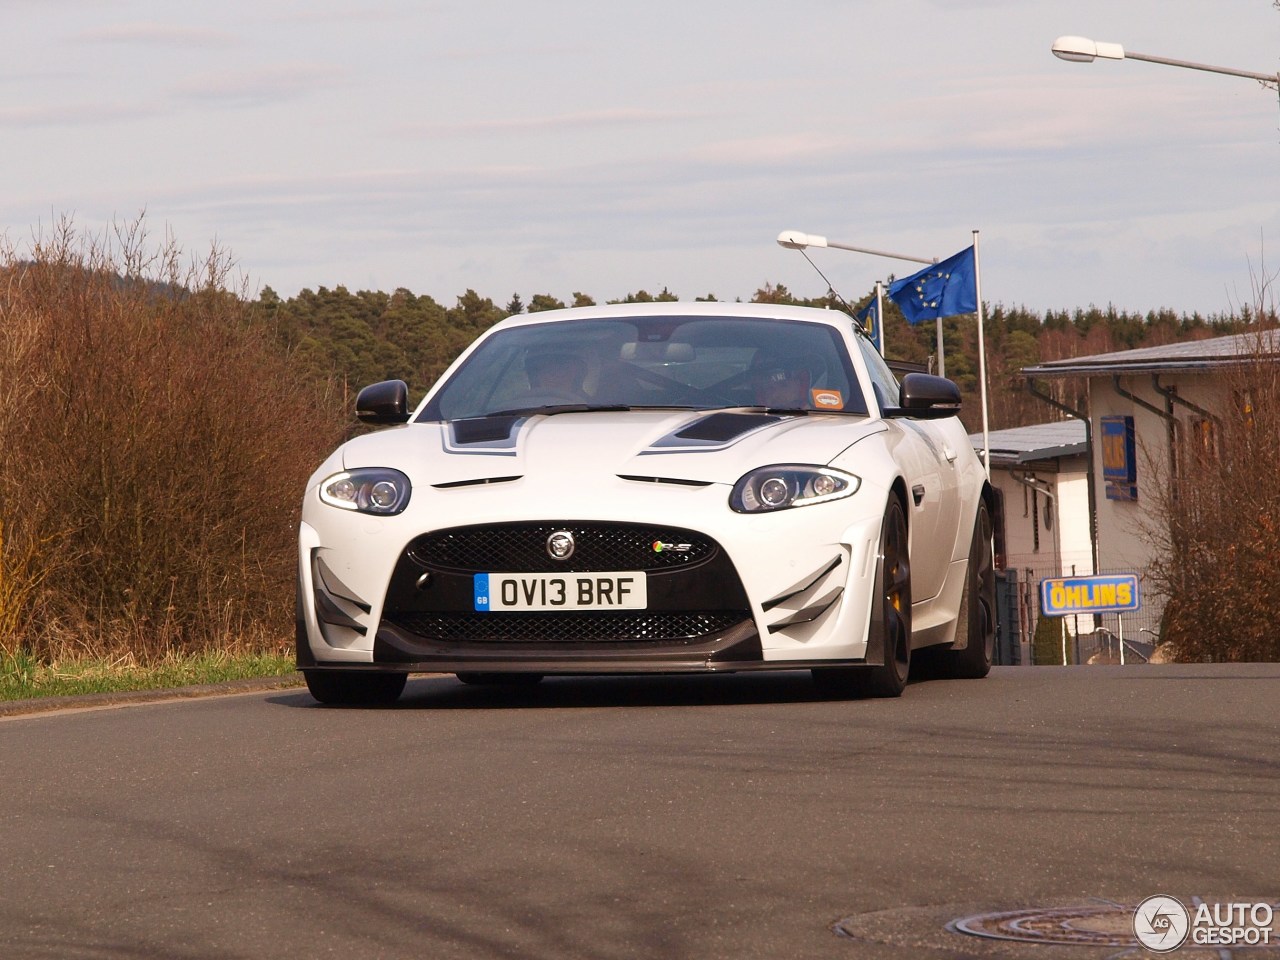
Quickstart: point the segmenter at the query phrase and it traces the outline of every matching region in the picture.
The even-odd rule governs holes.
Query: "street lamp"
[[[782,232],[777,239],[778,245],[791,249],[803,250],[807,247],[832,248],[878,256],[927,264],[938,263],[937,258],[922,258],[849,245],[844,243],[830,240],[823,236],[808,234],[798,231],[788,230]]]
[[[1121,60],[1126,59],[1138,60],[1203,71],[1242,77],[1280,86],[1280,73],[1263,73],[1241,70],[1126,51],[1120,43],[1098,42],[1080,36],[1062,36],[1053,41],[1052,52],[1061,59],[1073,62],[1091,62],[1096,58]]]

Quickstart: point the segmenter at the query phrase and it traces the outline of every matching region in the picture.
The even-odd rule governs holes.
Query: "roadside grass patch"
[[[14,653],[0,653],[0,701],[173,688],[261,677],[286,677],[295,673],[294,656],[275,652],[231,653],[216,651],[184,655],[175,653],[142,665],[129,656],[109,660],[90,657],[69,658],[43,664],[22,651]]]

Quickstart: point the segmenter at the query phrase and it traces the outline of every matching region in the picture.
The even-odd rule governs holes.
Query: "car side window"
[[[865,338],[858,337],[857,342],[871,378],[876,399],[882,411],[887,406],[897,406],[900,399],[900,385],[897,379],[882,357]]]

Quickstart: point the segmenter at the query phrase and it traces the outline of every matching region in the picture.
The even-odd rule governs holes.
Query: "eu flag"
[[[869,337],[875,340],[880,321],[877,298],[874,294],[866,305],[855,313],[855,319],[861,322],[863,328]]]
[[[972,246],[947,259],[931,265],[911,276],[894,281],[888,288],[888,295],[898,305],[907,321],[913,324],[926,320],[977,311],[977,300],[975,270],[975,250]]]

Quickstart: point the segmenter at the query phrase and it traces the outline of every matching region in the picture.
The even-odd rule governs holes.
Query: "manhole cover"
[[[1032,908],[979,914],[952,921],[947,927],[951,931],[994,940],[1073,946],[1124,948],[1117,956],[1148,955],[1135,931],[1135,905],[1098,901],[1086,905],[1049,908]],[[1218,939],[1208,942],[1179,939],[1182,947],[1172,946],[1179,958],[1189,959],[1198,957],[1229,958],[1241,953],[1256,956],[1280,956],[1280,943],[1275,943],[1275,932],[1269,928],[1273,918],[1272,905],[1260,905],[1266,907],[1265,929],[1240,930],[1236,940]],[[1190,919],[1189,913],[1183,913],[1183,939]],[[1198,904],[1203,902],[1200,898],[1192,898],[1184,902]],[[1156,952],[1170,952],[1152,948]]]
[[[1132,925],[1133,908],[1111,903],[1101,903],[1094,905],[1046,909],[1036,908],[981,914],[953,921],[947,927],[955,932],[992,939],[1067,945],[1119,947],[1138,947]]]
[[[1134,928],[1135,904],[1095,898],[1082,903],[1063,903],[985,911],[983,903],[958,903],[896,908],[846,916],[833,926],[833,932],[842,939],[889,948],[882,956],[922,958],[1058,958],[1081,960],[1153,960],[1162,954],[1145,950]],[[1188,935],[1178,948],[1163,953],[1175,960],[1280,960],[1280,904],[1258,904],[1264,922],[1250,933],[1255,942],[1207,943]],[[1215,900],[1196,897],[1180,900],[1190,919],[1202,904],[1215,905]],[[1224,911],[1231,899],[1216,901]]]

